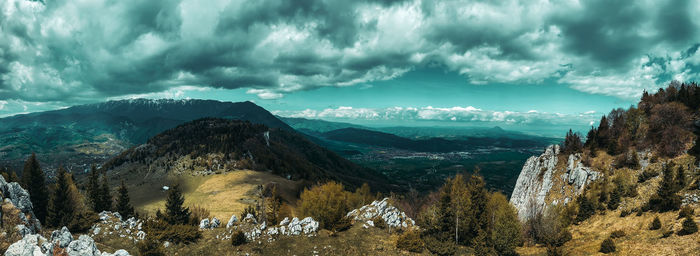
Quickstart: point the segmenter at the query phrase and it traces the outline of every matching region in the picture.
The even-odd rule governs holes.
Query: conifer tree
[[[92,164],[91,169],[88,177],[87,192],[88,196],[92,209],[96,212],[100,212],[104,209],[102,208],[103,203],[101,202],[102,198],[100,197],[101,193],[99,181],[99,174],[97,168]]]
[[[653,210],[661,212],[665,212],[673,210],[678,210],[681,204],[681,200],[680,196],[676,194],[677,190],[677,183],[675,182],[673,169],[672,162],[665,165],[663,169],[663,178],[661,183],[658,189],[656,194],[652,196],[649,200],[649,207]]]
[[[488,193],[485,188],[485,183],[479,172],[479,168],[476,168],[475,172],[470,177],[468,186],[470,191],[471,209],[471,214],[473,220],[469,227],[469,231],[472,236],[471,239],[471,244],[474,246],[481,244],[482,245],[490,245],[490,232],[489,228],[491,225],[488,211],[488,207],[489,198]]]
[[[597,140],[598,142],[597,135],[597,129],[593,127],[592,126],[587,135],[585,144],[583,145],[587,148],[591,150],[594,150],[596,147],[597,149]]]
[[[451,208],[451,201],[452,201],[449,189],[449,186],[443,186],[440,192],[440,196],[437,203],[436,216],[435,220],[438,221],[434,225],[426,227],[424,234],[425,247],[433,253],[439,255],[453,255],[455,252],[454,227],[454,218],[453,211]]]
[[[182,224],[186,224],[190,223],[191,213],[189,208],[183,207],[184,202],[184,198],[180,190],[179,185],[175,185],[169,192],[166,204],[165,221],[172,225]]]
[[[70,176],[63,167],[59,167],[54,191],[51,197],[48,208],[47,225],[56,228],[68,225],[73,218],[73,214],[75,209],[75,203],[73,200],[70,189]]]
[[[117,202],[116,209],[123,218],[128,218],[134,216],[134,209],[132,205],[130,204],[130,200],[127,187],[126,186],[123,180],[122,179],[118,192]]]
[[[683,167],[684,166],[679,166],[677,170],[677,175],[676,173],[675,181],[676,185],[675,190],[678,191],[682,190],[686,185],[687,184],[686,179],[685,171]]]
[[[106,175],[102,175],[102,183],[100,187],[100,191],[99,196],[100,207],[96,212],[108,211],[112,211],[113,199],[110,190],[108,181],[107,180]]]
[[[617,185],[615,189],[610,193],[610,197],[607,206],[609,210],[614,210],[618,208],[619,207],[622,195],[624,193],[623,188],[621,185]]]
[[[48,190],[46,186],[46,181],[45,174],[41,169],[35,154],[33,153],[25,163],[22,175],[22,179],[23,187],[27,189],[30,194],[30,199],[33,206],[33,211],[40,222],[45,223],[47,214],[47,208],[49,196],[48,195]]]
[[[592,216],[595,212],[595,208],[593,204],[584,193],[577,198],[577,203],[579,206],[579,208],[575,221],[577,223],[584,221]]]
[[[607,149],[610,139],[610,132],[609,125],[607,117],[603,115],[600,121],[599,128],[598,126],[596,137],[597,140],[596,143],[598,147],[603,149]]]

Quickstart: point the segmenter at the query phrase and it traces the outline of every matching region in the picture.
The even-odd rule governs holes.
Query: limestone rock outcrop
[[[33,207],[31,202],[29,193],[16,182],[6,182],[4,178],[0,175],[0,201],[2,204],[2,211],[0,211],[0,221],[2,221],[2,214],[12,212],[15,208],[22,214],[16,214],[18,224],[22,224],[33,233],[35,233],[41,229],[41,225],[39,221],[35,216],[33,212]]]
[[[552,145],[547,147],[544,153],[539,156],[534,156],[529,158],[524,165],[520,173],[510,199],[510,202],[515,206],[518,211],[518,215],[521,220],[528,219],[544,208],[546,204],[545,199],[553,184],[552,179],[557,163],[560,150],[559,145]]]
[[[545,210],[548,205],[553,204],[567,204],[576,196],[582,193],[587,185],[600,178],[602,174],[584,165],[580,154],[571,154],[566,157],[567,161],[565,167],[556,168],[561,154],[559,145],[551,145],[539,156],[530,157],[525,163],[517,180],[515,187],[511,196],[510,201],[518,211],[518,215],[521,220],[526,220]],[[553,193],[560,193],[554,197]]]
[[[63,252],[70,256],[126,256],[130,255],[126,250],[118,250],[113,254],[104,252],[100,252],[96,245],[94,240],[89,236],[85,235],[80,235],[78,239],[73,239],[72,235],[66,227],[52,232],[50,241],[40,235],[34,234],[30,234],[25,236],[20,240],[10,245],[4,255],[7,256],[45,256],[59,254]]]
[[[415,221],[402,212],[397,208],[389,204],[389,198],[385,198],[378,201],[373,201],[371,204],[365,205],[358,209],[348,212],[346,216],[352,218],[356,224],[358,222],[372,223],[370,226],[373,226],[372,220],[378,217],[382,218],[387,225],[388,226],[394,228],[411,228],[415,226]]]

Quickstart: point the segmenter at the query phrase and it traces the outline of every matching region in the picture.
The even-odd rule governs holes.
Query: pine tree
[[[134,216],[134,209],[132,205],[130,204],[130,200],[127,187],[126,186],[123,180],[122,180],[120,186],[118,190],[118,195],[116,209],[123,218],[128,218]]]
[[[617,185],[615,189],[610,193],[610,197],[607,206],[609,210],[614,210],[618,208],[619,207],[622,195],[624,193],[623,188],[621,185]]]
[[[48,208],[48,214],[46,222],[47,226],[58,228],[58,227],[67,226],[71,222],[75,208],[75,204],[71,195],[69,179],[70,179],[69,175],[63,167],[59,167],[54,191],[51,197]]]
[[[110,190],[108,181],[107,180],[106,175],[102,175],[102,183],[100,187],[100,191],[99,196],[100,207],[96,212],[108,211],[112,211],[113,199]]]
[[[92,209],[96,212],[101,212],[103,209],[100,194],[101,193],[99,181],[99,174],[97,168],[92,164],[91,169],[88,177],[87,192],[88,196]]]
[[[676,185],[675,190],[678,191],[682,190],[686,185],[687,184],[686,179],[685,171],[683,167],[684,166],[679,166],[677,170],[677,175],[676,173],[675,181]]]
[[[698,227],[694,220],[692,216],[687,216],[683,222],[682,223],[682,228],[679,232],[679,235],[689,235],[697,232],[698,231]]]
[[[473,216],[473,220],[469,227],[469,231],[472,235],[471,244],[475,247],[490,247],[491,244],[490,239],[490,229],[491,225],[488,210],[489,195],[485,188],[485,183],[482,176],[480,176],[478,167],[470,177],[468,186],[470,191],[471,209],[471,216]]]
[[[172,225],[182,224],[186,224],[190,223],[191,213],[189,208],[183,207],[184,202],[184,198],[180,190],[179,185],[175,185],[169,192],[166,204],[165,221]]]
[[[437,202],[436,221],[435,225],[427,227],[424,233],[424,239],[427,249],[438,255],[452,255],[455,253],[454,226],[455,225],[454,220],[455,220],[451,206],[452,201],[449,189],[449,186],[443,186],[440,193],[440,197]]]
[[[581,195],[577,198],[577,203],[579,206],[579,208],[575,221],[577,223],[584,221],[592,216],[595,212],[595,208],[592,202],[587,198],[585,194]]]
[[[597,140],[598,142],[597,133],[597,129],[593,127],[592,126],[587,135],[585,144],[583,145],[587,148],[593,151],[593,150],[597,148]]]
[[[23,187],[28,190],[33,207],[33,211],[39,221],[45,224],[47,213],[48,197],[48,190],[46,186],[46,181],[45,174],[41,169],[35,154],[33,153],[25,163],[22,175],[22,179]]]
[[[665,165],[663,169],[663,178],[661,183],[658,189],[656,194],[651,197],[648,204],[650,209],[661,212],[665,212],[679,209],[681,204],[681,200],[680,196],[676,194],[677,190],[677,183],[675,182],[673,168],[671,163]]]
[[[581,142],[581,139],[578,133],[574,133],[571,129],[567,132],[564,142],[563,148],[563,152],[566,154],[570,154],[579,152],[582,150],[583,146]]]
[[[597,140],[596,142],[598,147],[603,149],[607,149],[610,139],[610,134],[609,123],[607,117],[603,115],[600,121],[599,127],[598,127],[596,136]]]

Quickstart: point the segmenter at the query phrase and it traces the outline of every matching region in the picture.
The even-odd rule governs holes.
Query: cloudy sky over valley
[[[567,126],[586,127],[614,107],[627,107],[635,103],[643,90],[655,90],[673,80],[700,81],[700,1],[509,1],[451,1],[389,0],[341,1],[133,0],[2,0],[0,4],[0,116],[127,98],[201,98],[231,101],[251,100],[279,115],[385,125],[403,124],[505,126],[514,127]]]

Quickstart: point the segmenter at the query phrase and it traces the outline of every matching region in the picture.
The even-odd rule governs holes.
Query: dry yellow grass
[[[262,185],[273,182],[278,184],[283,199],[293,201],[299,186],[299,182],[288,180],[278,176],[267,173],[248,170],[239,170],[225,173],[205,176],[173,177],[169,178],[173,184],[177,183],[181,184],[186,206],[192,206],[196,205],[205,208],[210,211],[212,217],[216,217],[223,221],[227,221],[233,213],[238,215],[249,205],[253,204],[257,198],[255,192],[258,185]],[[167,193],[163,191],[152,191],[155,189],[151,188],[144,192],[153,194],[134,197],[134,205],[138,210],[152,214],[158,209],[164,209],[165,201]],[[156,186],[155,190],[160,190],[160,186]]]
[[[572,240],[566,243],[563,248],[566,255],[604,255],[598,251],[603,240],[609,237],[611,232],[618,230],[624,231],[626,236],[614,239],[618,251],[611,255],[700,255],[700,233],[684,236],[672,235],[666,238],[662,238],[662,230],[649,230],[649,226],[655,216],[659,216],[663,226],[676,232],[680,230],[683,219],[677,220],[678,211],[663,213],[646,212],[641,216],[636,216],[636,211],[625,217],[619,217],[622,210],[632,211],[647,203],[650,197],[656,193],[662,177],[662,162],[671,161],[678,167],[684,168],[690,177],[695,177],[699,174],[693,167],[694,157],[683,155],[672,159],[660,159],[655,163],[650,164],[645,168],[657,171],[660,175],[637,185],[638,194],[635,198],[624,197],[618,210],[614,211],[607,211],[604,215],[598,214],[580,224],[571,227]],[[636,170],[625,168],[612,170],[611,168],[614,158],[602,151],[598,151],[596,157],[591,159],[591,167],[609,176],[608,180],[611,181],[617,178],[623,178],[627,184],[636,184],[638,175],[642,172],[641,168]],[[565,163],[566,159],[560,156],[552,187],[546,199],[549,203],[556,201],[560,202],[564,197],[571,197],[571,192],[568,185],[560,177],[566,170]],[[517,249],[521,255],[546,255],[546,249],[541,246],[525,246]],[[695,220],[700,219],[700,205],[695,204]],[[590,193],[597,194],[597,187],[592,185]],[[681,190],[681,194],[686,192]]]
[[[625,232],[626,236],[615,239],[617,250],[617,255],[700,255],[700,233],[684,236],[672,235],[667,238],[662,238],[662,230],[649,230],[649,226],[655,216],[659,216],[663,225],[676,231],[680,230],[682,220],[676,220],[677,212],[670,212],[661,214],[650,212],[645,213],[641,216],[631,215],[623,218],[619,217],[620,210],[609,212],[605,215],[597,215],[582,223],[571,227],[573,239],[564,246],[565,251],[572,255],[591,255],[598,254],[601,242],[617,229]]]

